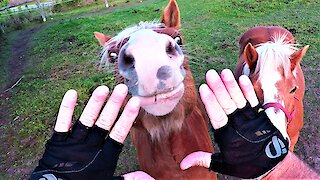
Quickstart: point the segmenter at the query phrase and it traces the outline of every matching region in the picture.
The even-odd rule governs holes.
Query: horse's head
[[[302,72],[297,70],[301,68],[299,64],[308,49],[308,45],[301,49],[298,49],[296,44],[294,44],[294,39],[291,33],[284,28],[270,26],[272,27],[255,27],[244,33],[240,40],[240,61],[245,63],[242,74],[245,74],[249,76],[253,84],[260,103],[264,105],[270,103],[274,103],[269,107],[273,107],[265,110],[271,120],[278,121],[274,124],[279,127],[282,133],[286,135],[286,118],[291,119],[290,115],[294,110],[294,105],[295,98],[302,98],[303,94],[299,88],[303,89],[304,88]]]
[[[153,22],[142,22],[135,26],[125,29],[116,36],[112,38],[95,31],[95,35],[99,42],[104,47],[102,61],[115,64],[115,68],[118,75],[117,81],[125,83],[128,86],[130,95],[139,97],[141,102],[142,108],[146,110],[147,112],[156,116],[162,116],[171,112],[176,106],[182,97],[185,91],[184,80],[186,75],[186,71],[184,65],[184,55],[181,48],[182,42],[182,38],[179,31],[180,23],[180,15],[178,7],[175,1],[171,0],[163,13],[161,23]]]

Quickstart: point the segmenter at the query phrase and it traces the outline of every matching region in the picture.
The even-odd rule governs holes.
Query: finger
[[[206,75],[206,80],[208,85],[215,95],[220,105],[227,115],[228,115],[235,111],[237,108],[236,104],[234,103],[229,94],[223,83],[218,74],[215,70],[209,70]]]
[[[235,103],[238,109],[242,109],[246,104],[247,102],[238,84],[233,75],[232,71],[229,69],[224,69],[221,73],[221,78],[224,84],[227,89],[228,92],[232,99]]]
[[[148,174],[142,171],[134,171],[136,172],[131,172],[123,175],[124,180],[153,180],[155,179]]]
[[[258,99],[254,90],[254,88],[248,76],[244,75],[241,75],[239,79],[239,84],[242,91],[245,97],[248,101],[250,103],[251,107],[254,107],[258,105],[259,103]]]
[[[105,106],[98,119],[96,123],[97,126],[103,129],[110,131],[111,128],[114,122],[118,115],[120,109],[122,105],[124,100],[126,97],[128,93],[128,89],[126,85],[122,84],[118,84],[114,89],[114,90]]]
[[[70,90],[66,92],[61,103],[59,110],[57,119],[54,130],[57,132],[66,132],[70,130],[72,119],[73,113],[76,105],[77,97],[77,92],[74,90]]]
[[[139,112],[140,107],[140,103],[138,98],[136,97],[132,97],[128,102],[124,109],[124,110],[119,119],[114,126],[109,135],[109,137],[120,143],[123,143],[128,134],[133,123]]]
[[[79,119],[82,124],[88,127],[92,127],[96,120],[105,101],[109,92],[109,90],[107,86],[99,86],[99,87],[95,89],[85,108],[84,109],[82,114]]]
[[[199,151],[195,152],[194,152],[188,155],[182,160],[180,164],[180,168],[183,170],[185,170],[191,167],[196,166],[200,166],[204,167],[209,168],[211,161],[211,157],[212,153],[205,152]]]
[[[215,96],[210,89],[206,84],[202,84],[199,89],[201,99],[205,106],[205,108],[210,119],[212,125],[214,129],[218,129],[226,125],[228,121],[228,118],[226,114],[218,102]]]

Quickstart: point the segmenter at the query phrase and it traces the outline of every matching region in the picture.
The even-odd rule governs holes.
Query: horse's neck
[[[185,118],[185,112],[182,104],[180,102],[171,113],[167,115],[158,117],[150,114],[144,111],[140,113],[143,115],[139,115],[136,121],[137,121],[136,127],[142,128],[146,129],[148,133],[149,133],[152,140],[153,141],[159,141],[159,140],[169,136],[170,133],[175,132],[180,130],[182,126],[182,124]]]
[[[134,144],[136,148],[140,166],[143,170],[157,177],[175,177],[171,174],[180,174],[179,177],[183,175],[185,172],[180,170],[179,165],[181,161],[184,157],[192,152],[202,150],[200,151],[213,152],[213,148],[211,140],[208,133],[208,124],[207,117],[204,111],[203,106],[199,104],[201,101],[194,101],[196,102],[192,109],[192,112],[186,113],[187,115],[183,120],[181,128],[177,131],[171,131],[167,136],[163,136],[158,140],[152,140],[147,130],[143,127],[134,127],[131,132],[131,136]],[[170,175],[164,176],[159,168],[159,167],[167,169]],[[207,174],[203,172],[205,177]],[[210,176],[212,180],[213,177]]]

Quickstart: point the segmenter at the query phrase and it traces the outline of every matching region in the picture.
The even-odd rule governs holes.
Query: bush
[[[55,5],[54,6],[52,10],[52,12],[62,12],[70,10],[75,8],[76,7],[82,6],[81,5],[81,0],[70,0],[72,1],[62,2],[64,3],[59,3]]]
[[[97,4],[104,4],[104,0],[72,0],[70,1],[63,1],[59,2],[53,6],[52,11],[52,12],[56,13],[59,12],[63,12],[70,11],[70,10],[85,6]]]
[[[0,22],[1,25],[5,31],[15,30],[19,30],[25,27],[28,23],[33,22],[41,22],[42,19],[38,10],[30,11],[32,10],[19,12],[18,13],[7,10],[6,13],[2,13],[1,15]]]

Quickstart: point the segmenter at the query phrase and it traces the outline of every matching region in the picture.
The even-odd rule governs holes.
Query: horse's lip
[[[141,106],[145,105],[149,105],[158,103],[163,102],[167,100],[174,100],[179,98],[179,100],[182,96],[184,92],[184,85],[185,84],[181,83],[180,84],[172,88],[172,90],[168,92],[164,93],[157,94],[150,96],[135,96],[139,98]]]
[[[164,93],[156,94],[155,96],[157,100],[166,99],[173,99],[177,98],[177,95],[179,95],[179,92],[180,94],[183,89],[184,91],[184,87],[183,83],[181,83],[177,86],[172,88],[172,90],[168,92]]]

